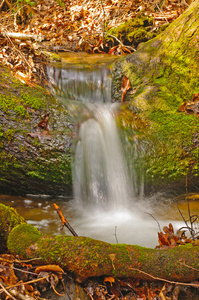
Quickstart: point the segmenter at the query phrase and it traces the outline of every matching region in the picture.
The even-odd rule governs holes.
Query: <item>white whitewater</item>
[[[74,192],[76,201],[81,205],[85,207],[85,205],[94,206],[94,207],[115,210],[120,210],[128,207],[130,200],[132,200],[133,192],[129,180],[129,175],[120,138],[114,117],[113,105],[104,105],[91,106],[94,112],[94,117],[82,123],[79,132],[79,140],[77,144],[76,151],[74,169]]]

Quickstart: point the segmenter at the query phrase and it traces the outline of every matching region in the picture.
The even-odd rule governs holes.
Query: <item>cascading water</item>
[[[107,68],[102,67],[94,70],[90,69],[69,68],[67,69],[56,69],[50,68],[48,73],[54,86],[54,90],[58,96],[67,101],[77,100],[84,103],[82,114],[87,110],[87,114],[86,120],[80,118],[79,124],[78,141],[76,147],[73,171],[75,200],[83,207],[120,210],[128,207],[129,203],[134,195],[129,180],[129,176],[120,138],[114,117],[116,105],[111,102],[111,79]]]
[[[79,132],[79,140],[77,144],[76,151],[74,173],[74,185],[75,197],[80,204],[88,204],[92,206],[117,210],[123,208],[127,208],[131,197],[130,189],[129,176],[126,163],[123,152],[122,146],[113,114],[113,108],[109,105],[100,106],[94,107],[94,118],[88,120],[81,125]]]
[[[102,66],[97,68],[85,67],[74,65],[67,65],[60,68],[48,67],[49,81],[51,84],[51,91],[64,102],[72,117],[77,131],[77,139],[74,143],[75,147],[74,163],[73,167],[74,189],[74,198],[71,202],[67,204],[67,211],[66,216],[73,214],[72,225],[78,234],[110,242],[115,242],[116,234],[119,243],[133,243],[149,247],[157,245],[157,238],[155,233],[158,229],[156,224],[149,214],[153,212],[152,205],[146,199],[142,199],[143,184],[140,189],[137,183],[138,179],[134,166],[134,162],[139,164],[140,150],[138,141],[135,140],[134,147],[130,146],[131,152],[131,175],[129,175],[123,147],[115,120],[114,116],[115,112],[119,109],[120,105],[115,103],[111,103],[111,80],[108,68]],[[139,202],[135,200],[139,194]]]

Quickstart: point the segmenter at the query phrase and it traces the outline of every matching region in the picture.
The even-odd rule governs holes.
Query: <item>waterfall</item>
[[[77,144],[76,151],[74,169],[74,187],[75,199],[82,205],[87,204],[91,206],[95,206],[112,209],[116,209],[127,208],[131,196],[130,189],[129,176],[125,159],[119,135],[113,113],[113,106],[109,105],[95,106],[94,117],[81,124],[79,132],[79,140]]]
[[[126,144],[124,134],[121,141],[121,136],[115,120],[115,116],[120,108],[120,103],[116,104],[111,102],[111,78],[109,68],[102,66],[95,68],[73,65],[61,65],[60,67],[48,66],[48,74],[51,87],[50,91],[61,100],[69,111],[76,135],[74,133],[74,157],[72,166],[73,172],[74,196],[67,204],[65,213],[67,218],[73,215],[72,225],[78,234],[83,236],[87,236],[113,243],[118,239],[119,243],[131,243],[146,246],[154,247],[157,243],[156,233],[158,229],[156,222],[152,219],[150,214],[146,214],[145,212],[153,213],[153,207],[150,201],[143,197],[143,183],[142,172],[139,173],[135,170],[142,168],[140,161],[144,149],[138,138],[132,133],[133,145]],[[126,153],[130,158],[127,166]],[[129,146],[127,151],[125,146]],[[139,198],[139,202],[134,200]]]
[[[127,208],[134,197],[133,187],[130,183],[127,165],[120,137],[115,120],[114,115],[118,105],[111,103],[111,79],[109,69],[105,67],[95,69],[75,67],[68,66],[67,68],[57,68],[49,67],[48,72],[52,88],[51,92],[62,98],[65,103],[80,102],[83,116],[87,117],[78,117],[78,139],[76,146],[73,168],[74,197],[76,202],[80,206],[87,209],[89,207],[118,211]]]

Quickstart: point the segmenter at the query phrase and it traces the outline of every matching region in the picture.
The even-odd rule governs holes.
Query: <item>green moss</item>
[[[61,61],[61,57],[57,54],[52,52],[47,51],[43,51],[44,55],[47,57],[48,57],[49,60],[56,62]]]
[[[26,223],[25,219],[19,215],[15,209],[11,207],[4,205],[0,203],[0,221],[1,219],[0,226],[0,233],[6,238],[12,229],[17,225],[22,223]]]
[[[116,36],[117,38],[125,44],[132,44],[136,47],[139,43],[144,42],[150,39],[155,36],[150,31],[150,29],[153,23],[153,17],[142,16],[131,19],[117,27],[109,29],[107,32],[106,40],[108,41],[112,40],[113,41],[115,40],[110,36],[107,34]]]
[[[20,224],[13,229],[9,235],[7,243],[8,247],[9,250],[14,253],[19,255],[28,257],[28,255],[27,250],[29,246],[35,244],[40,239],[42,235],[41,232],[39,232],[37,228],[33,227],[32,225],[26,224]]]
[[[47,94],[45,90],[37,86],[34,89],[16,80],[5,67],[0,66],[0,110],[3,116],[0,128],[0,162],[1,166],[0,175],[0,186],[1,190],[7,192],[8,188],[10,192],[24,194],[23,190],[32,193],[30,181],[33,180],[34,184],[38,182],[38,187],[47,189],[44,191],[36,191],[43,193],[50,192],[52,184],[70,189],[72,184],[71,167],[71,157],[69,148],[63,145],[65,139],[71,140],[69,136],[67,136],[70,131],[67,127],[67,122],[68,114],[65,108],[55,99],[51,96]],[[49,135],[39,135],[42,130],[37,127],[42,118],[41,116],[49,112],[49,123],[50,131]],[[10,191],[11,183],[16,181],[16,177],[18,181],[17,187],[11,187],[14,190]],[[32,137],[28,134],[38,132],[40,139]]]
[[[121,75],[118,79],[118,84],[117,89],[120,88],[122,75],[126,75],[130,79],[131,85],[135,90],[133,96],[129,95],[130,104],[125,107],[130,107],[134,114],[131,125],[128,111],[120,116],[119,124],[124,130],[129,142],[128,149],[135,147],[135,136],[138,136],[136,143],[139,149],[143,149],[141,154],[143,166],[142,171],[145,170],[145,180],[150,183],[160,184],[162,182],[167,183],[175,181],[184,180],[188,173],[197,177],[199,173],[199,150],[197,144],[197,138],[194,143],[194,136],[198,133],[199,119],[193,115],[186,115],[185,112],[179,112],[178,108],[186,101],[190,101],[193,94],[198,93],[199,88],[198,71],[198,62],[197,43],[199,31],[195,26],[197,18],[193,10],[191,17],[186,16],[187,21],[183,27],[179,25],[183,22],[183,16],[178,19],[169,26],[162,34],[142,45],[138,51],[122,60],[118,71]],[[134,161],[135,152],[130,150],[128,154],[129,162]],[[193,33],[188,36],[187,32]],[[185,14],[189,14],[187,10]]]
[[[29,176],[47,181],[58,182],[63,183],[67,185],[70,185],[72,181],[71,160],[70,155],[58,153],[52,158],[47,159],[46,154],[43,158],[41,157],[33,162],[31,160],[29,163],[29,170],[27,173],[28,177]]]

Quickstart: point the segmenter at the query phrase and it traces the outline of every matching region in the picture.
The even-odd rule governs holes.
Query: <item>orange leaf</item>
[[[64,270],[57,265],[42,265],[44,266],[40,266],[35,269],[35,273],[39,274],[41,272],[55,272],[64,273]]]
[[[122,97],[121,101],[124,102],[124,99],[127,91],[131,88],[130,81],[125,75],[122,82],[121,90],[122,92]]]
[[[115,46],[111,48],[108,53],[109,55],[113,53],[116,49],[118,46]]]
[[[115,282],[115,278],[113,277],[105,277],[104,280],[104,284],[106,282],[110,282],[111,286],[113,286],[111,285]]]

